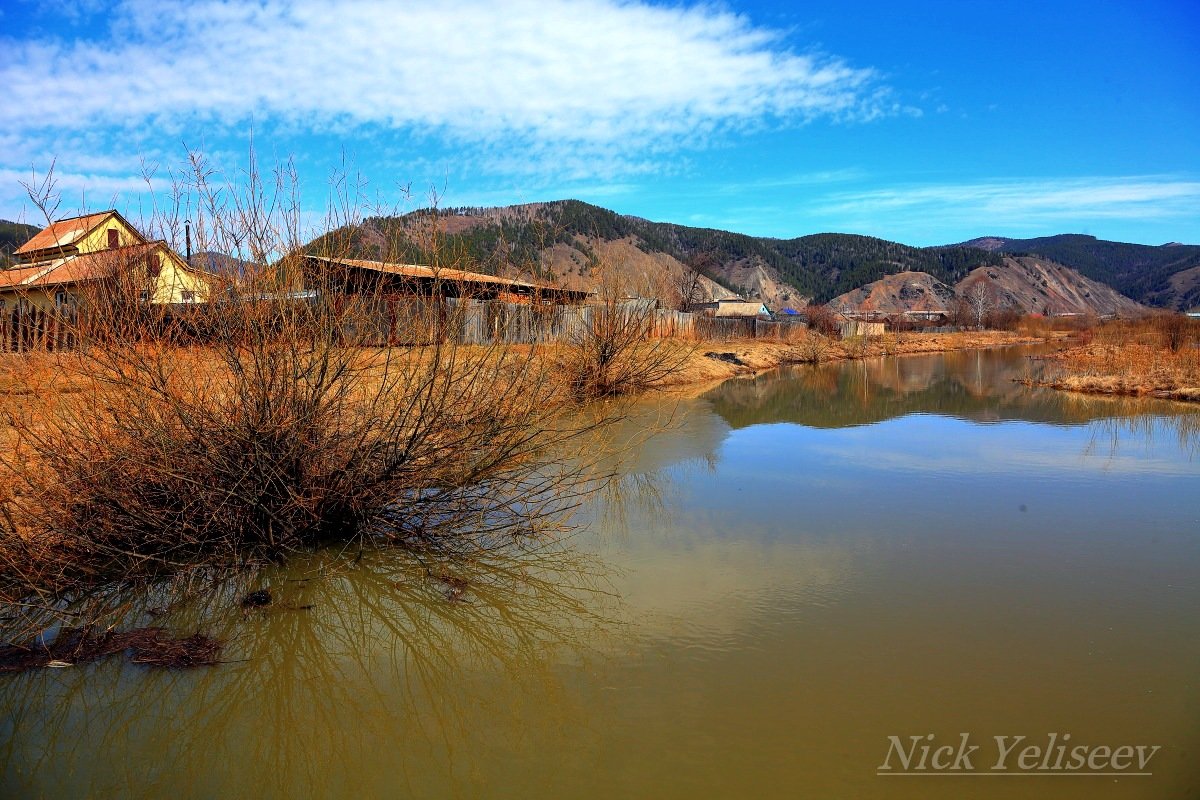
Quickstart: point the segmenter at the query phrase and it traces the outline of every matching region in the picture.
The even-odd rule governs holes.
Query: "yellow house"
[[[211,275],[191,267],[162,241],[148,241],[115,210],[56,221],[37,234],[13,254],[21,262],[9,270],[0,270],[0,309],[11,309],[17,305],[47,310],[72,302],[90,286],[102,282],[131,281],[141,301],[156,304],[182,304],[207,302],[213,289]]]

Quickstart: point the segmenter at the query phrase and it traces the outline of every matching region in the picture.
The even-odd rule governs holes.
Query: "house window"
[[[146,253],[146,259],[147,275],[150,280],[156,280],[161,272],[161,264],[158,257],[153,253]]]
[[[196,295],[195,291],[191,290],[183,290],[181,293],[181,298],[182,302],[187,303],[194,303],[196,300]]]
[[[117,249],[120,245],[120,239],[118,230],[111,228],[107,230],[108,249]]]
[[[71,300],[70,295],[64,290],[58,290],[55,295],[55,304],[56,308],[61,308],[69,304]]]

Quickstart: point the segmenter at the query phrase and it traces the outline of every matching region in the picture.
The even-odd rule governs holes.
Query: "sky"
[[[22,184],[39,183],[52,165],[61,216],[117,206],[133,218],[165,200],[173,175],[185,174],[190,155],[233,185],[243,180],[252,152],[263,170],[294,163],[307,220],[317,225],[331,197],[354,185],[371,208],[486,206],[574,198],[644,218],[784,238],[828,231],[867,234],[915,245],[947,244],[985,235],[1028,237],[1070,232],[1139,243],[1200,242],[1200,3],[1156,0],[1010,3],[849,0],[836,4],[795,2],[659,3],[640,0],[441,0],[431,3],[301,0],[285,3],[8,0],[0,7],[0,218],[42,223]]]

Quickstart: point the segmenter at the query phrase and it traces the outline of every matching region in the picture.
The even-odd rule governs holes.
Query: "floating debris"
[[[445,594],[448,600],[453,601],[462,601],[466,591],[470,585],[467,580],[445,573],[441,573],[433,577],[445,586]]]
[[[248,593],[242,600],[241,605],[243,609],[258,608],[267,606],[271,604],[273,598],[269,590],[263,589]]]
[[[89,663],[129,650],[132,662],[163,668],[185,668],[219,663],[218,659],[223,645],[220,641],[197,633],[185,638],[177,638],[164,628],[146,627],[123,632],[104,631],[98,632],[88,628],[64,628],[50,645],[36,640],[25,645],[0,645],[0,672],[17,672],[41,668],[62,668]]]

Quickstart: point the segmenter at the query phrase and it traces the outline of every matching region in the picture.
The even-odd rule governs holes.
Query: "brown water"
[[[1200,421],[1196,408],[1150,401],[1087,398],[1024,388],[1010,379],[1029,368],[1023,352],[1011,350],[849,363],[729,382],[696,401],[643,403],[629,430],[673,418],[671,429],[636,447],[618,485],[583,511],[581,531],[560,546],[473,565],[463,603],[402,555],[323,556],[264,579],[286,607],[247,614],[226,600],[204,611],[206,630],[231,637],[230,664],[193,672],[160,673],[117,662],[0,678],[0,796],[266,797],[1197,797],[1200,789]],[[1072,745],[1160,745],[1144,776],[988,775],[877,775],[892,736],[934,735],[942,745],[965,733],[982,748],[974,771],[984,774],[996,759],[993,736],[1071,736]]]

